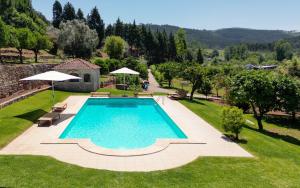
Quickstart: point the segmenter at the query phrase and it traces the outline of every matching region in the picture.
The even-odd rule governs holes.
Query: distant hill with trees
[[[186,35],[188,44],[190,44],[193,42],[208,48],[223,48],[227,46],[242,43],[271,43],[278,40],[291,38],[299,36],[299,40],[300,38],[300,33],[295,32],[291,32],[280,30],[260,30],[240,28],[233,28],[214,30],[205,30],[189,29],[185,28]],[[173,32],[171,33],[175,33],[180,28],[176,26],[166,25],[161,25],[147,24],[151,29],[153,31],[161,31],[165,30],[168,33]]]

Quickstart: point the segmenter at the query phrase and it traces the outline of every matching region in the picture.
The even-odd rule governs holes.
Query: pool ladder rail
[[[158,103],[161,99],[162,105],[164,105],[165,99],[166,96],[158,96],[156,100],[154,100]]]

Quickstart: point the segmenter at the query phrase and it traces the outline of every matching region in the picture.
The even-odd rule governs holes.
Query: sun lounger
[[[91,92],[91,97],[110,97],[111,95],[111,93],[109,92]]]
[[[64,111],[67,107],[67,103],[59,103],[55,104],[52,108],[52,111],[55,112],[60,112]]]
[[[134,97],[145,96],[149,96],[153,97],[153,93],[147,92],[140,92],[133,94],[136,96]]]
[[[53,122],[55,119],[60,119],[60,113],[56,112],[50,112],[52,113],[48,113],[38,119],[38,126],[40,126],[43,122],[46,123],[44,122],[49,122],[51,126]]]
[[[185,99],[187,96],[187,91],[183,90],[178,90],[178,91],[171,93],[168,94],[168,97],[174,100],[176,100]]]

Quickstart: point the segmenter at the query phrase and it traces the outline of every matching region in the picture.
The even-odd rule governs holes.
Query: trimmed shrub
[[[232,133],[235,135],[235,139],[239,140],[239,135],[242,129],[243,123],[244,125],[245,120],[243,116],[243,111],[240,109],[236,107],[226,107],[223,109],[222,116],[222,125],[225,131],[228,132]]]

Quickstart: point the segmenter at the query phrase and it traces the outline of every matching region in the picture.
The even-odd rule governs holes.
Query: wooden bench
[[[153,97],[153,93],[147,92],[149,93],[143,92],[139,92],[134,94],[136,96],[134,97],[145,96],[149,96]]]
[[[60,112],[64,111],[67,107],[67,103],[59,103],[55,104],[52,108],[52,111],[55,112]]]
[[[91,92],[91,97],[110,97],[111,95],[111,93],[109,92]]]
[[[50,112],[52,113],[48,113],[38,119],[38,126],[39,126],[44,122],[49,122],[51,126],[53,122],[53,120],[58,119],[60,119],[60,113],[56,112]]]

